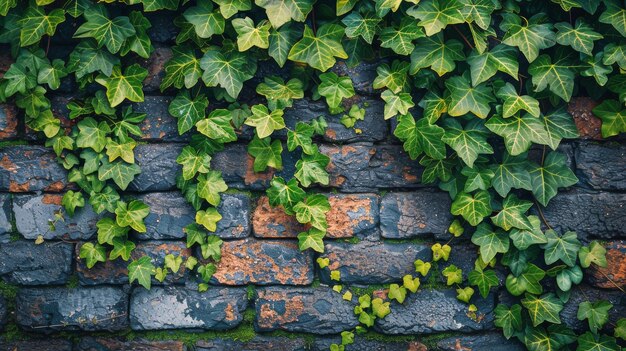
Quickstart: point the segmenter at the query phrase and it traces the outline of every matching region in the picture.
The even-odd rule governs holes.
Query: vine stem
[[[452,26],[462,38],[465,42],[470,48],[470,49],[474,49],[473,45],[471,44],[467,38],[456,26]]]
[[[70,323],[66,324],[43,325],[31,327],[34,329],[51,328],[61,327],[72,326],[77,326],[81,325],[77,323],[68,324]],[[110,317],[101,319],[98,319],[94,320],[94,323],[99,323],[105,321],[113,320],[121,317],[125,317],[127,313],[123,313],[119,315],[114,314]]]

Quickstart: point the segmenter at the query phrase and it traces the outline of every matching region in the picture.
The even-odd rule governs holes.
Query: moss
[[[256,288],[255,286],[250,284],[250,285],[247,286],[247,298],[248,300],[252,300],[255,298],[256,294]]]
[[[10,234],[10,239],[9,237],[10,242],[20,241],[18,240],[22,239],[22,237],[19,233],[15,232],[14,232]]]
[[[73,273],[69,278],[66,284],[66,288],[71,289],[75,289],[75,288],[79,287],[79,278],[77,274],[75,273]]]
[[[383,242],[393,244],[426,244],[424,243],[432,244],[432,239],[426,238],[421,238],[401,239],[385,239],[387,238],[383,239]]]
[[[28,145],[29,143],[29,142],[22,140],[12,140],[8,141],[0,141],[0,149],[4,147],[13,146],[24,145]]]
[[[354,237],[343,239],[342,242],[347,243],[353,244],[357,244],[361,242],[361,239],[355,236]]]
[[[388,335],[376,332],[372,330],[368,330],[366,333],[356,336],[367,340],[383,342],[405,342],[417,340],[417,337],[414,335]]]
[[[380,290],[387,289],[389,285],[377,284],[373,284],[366,287],[353,287],[355,286],[350,287],[350,289],[353,293],[353,294],[357,296],[368,295],[372,295],[375,291]]]
[[[9,284],[1,280],[0,281],[0,295],[1,295],[6,299],[9,304],[15,300],[17,294],[18,288],[17,286]]]
[[[320,286],[321,284],[320,280],[318,279],[320,278],[315,278],[311,285],[312,288],[316,288]]]

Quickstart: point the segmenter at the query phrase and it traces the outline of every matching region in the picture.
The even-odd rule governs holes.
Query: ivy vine
[[[220,172],[211,168],[211,158],[227,144],[240,139],[244,125],[255,130],[247,150],[254,159],[253,171],[282,170],[283,143],[273,133],[285,129],[287,150],[298,155],[294,179],[273,178],[267,191],[268,201],[310,228],[297,236],[300,249],[323,252],[330,204],[327,197],[310,189],[329,185],[328,157],[320,152],[316,143],[327,127],[324,117],[298,122],[292,130],[285,125],[284,112],[305,96],[326,101],[330,114],[339,115],[342,124],[360,134],[358,121],[365,119],[365,105],[352,98],[356,93],[351,79],[330,70],[340,58],[350,65],[374,58],[381,61],[372,87],[385,103],[383,119],[393,119],[395,134],[410,157],[424,167],[422,182],[436,184],[452,197],[451,213],[457,217],[448,229],[453,239],[432,245],[432,262],[415,261],[415,273],[389,286],[387,298],[355,294],[341,283],[340,271],[330,271],[335,290],[347,300],[359,302],[354,311],[361,325],[342,334],[342,343],[332,345],[330,350],[343,350],[360,333],[417,290],[435,262],[448,260],[454,239],[468,233],[480,254],[465,283],[460,268],[449,264],[442,272],[449,286],[456,287],[459,300],[468,303],[468,316],[480,319],[480,311],[469,301],[477,291],[484,298],[501,283],[495,268],[506,270],[504,285],[517,303],[497,306],[494,321],[507,338],[516,337],[531,350],[559,350],[574,347],[579,351],[621,350],[616,338],[626,339],[626,319],[618,320],[613,336],[605,334],[611,304],[606,301],[585,301],[578,306],[578,319],[588,321],[589,331],[579,335],[562,324],[559,316],[573,286],[582,282],[583,270],[591,265],[606,266],[605,248],[594,240],[585,247],[573,232],[558,233],[528,211],[535,205],[540,213],[561,188],[572,186],[578,181],[558,147],[561,141],[579,136],[565,105],[575,95],[587,95],[602,101],[593,111],[602,121],[601,133],[605,139],[626,131],[626,7],[623,1],[613,0],[259,0],[100,0],[0,0],[0,43],[9,44],[14,62],[0,80],[0,102],[10,101],[23,110],[28,127],[43,134],[79,191],[67,191],[61,202],[68,215],[89,203],[97,213],[110,213],[97,223],[97,241],[83,244],[79,253],[89,267],[118,258],[128,261],[129,279],[149,289],[153,278],[163,281],[170,272],[176,273],[183,264],[201,278],[200,290],[206,290],[220,258],[222,241],[213,233],[221,216],[216,208],[228,187]],[[192,135],[175,162],[183,166],[176,185],[196,211],[195,222],[185,228],[188,247],[198,246],[204,260],[167,255],[163,267],[155,267],[149,257],[130,260],[135,244],[129,238],[130,231],[145,232],[149,207],[141,201],[120,195],[141,171],[135,163],[134,151],[145,114],[135,113],[128,102],[143,102],[142,82],[148,74],[135,58],[149,58],[154,49],[148,34],[151,24],[144,14],[155,10],[166,17],[177,11],[173,22],[179,29],[160,89],[175,95],[168,112],[177,120],[179,133]],[[66,83],[78,85],[79,98],[68,103],[70,126],[53,115],[48,95]],[[66,60],[49,58],[51,45],[66,21],[77,25],[65,27],[78,40]],[[275,66],[288,73],[289,80],[271,74],[254,87],[249,85],[259,65]],[[331,262],[321,256],[316,262],[324,270]]]

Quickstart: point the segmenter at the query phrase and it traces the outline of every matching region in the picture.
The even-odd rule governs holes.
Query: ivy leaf
[[[84,207],[85,203],[83,195],[80,191],[76,192],[70,190],[64,194],[62,198],[61,203],[65,209],[67,213],[71,216],[73,216],[75,211],[76,207]]]
[[[620,318],[618,321],[614,331],[614,336],[617,338],[621,338],[622,340],[626,340],[626,318]]]
[[[130,228],[126,227],[119,226],[116,221],[111,218],[106,217],[99,220],[96,224],[98,229],[97,233],[98,237],[98,244],[105,244],[113,245],[114,239],[118,238],[122,239],[126,238]]]
[[[251,9],[251,4],[250,0],[213,0],[219,7],[220,12],[225,19],[227,19],[238,13],[240,11],[247,11]]]
[[[281,156],[283,149],[280,140],[271,141],[270,137],[261,139],[255,136],[253,140],[248,145],[248,153],[255,158],[253,167],[255,172],[261,172],[266,170],[268,166],[278,170],[282,170],[282,160]]]
[[[579,257],[582,268],[587,268],[593,263],[600,267],[607,267],[606,253],[606,249],[599,242],[594,240],[587,246],[581,247],[579,253]]]
[[[256,5],[266,10],[266,14],[274,28],[278,28],[291,20],[298,22],[304,22],[313,8],[313,1],[309,0],[255,0]]]
[[[223,242],[218,236],[214,235],[210,235],[206,237],[206,242],[201,243],[201,251],[203,259],[212,259],[218,262],[221,258],[221,247]]]
[[[39,70],[37,80],[38,84],[47,84],[51,90],[57,90],[60,86],[61,82],[61,78],[66,77],[68,74],[64,66],[64,61],[55,58],[51,65],[47,65],[43,67]]]
[[[23,47],[38,43],[44,35],[53,36],[59,24],[65,21],[65,13],[63,9],[57,8],[46,14],[43,7],[30,5],[26,10],[19,21],[20,29],[20,45]]]
[[[372,44],[375,35],[378,30],[378,24],[383,20],[372,13],[367,12],[363,15],[354,10],[351,14],[343,18],[342,22],[346,27],[345,32],[347,37],[352,38],[356,38],[360,36],[369,44]]]
[[[443,113],[447,112],[447,101],[443,98],[435,93],[431,91],[426,93],[423,99],[419,103],[418,105],[423,108],[423,115],[429,122],[429,123],[433,124],[440,118]]]
[[[322,185],[328,185],[329,181],[329,175],[326,169],[330,161],[330,158],[322,153],[317,152],[312,155],[303,154],[301,159],[297,161],[295,177],[299,180],[303,187],[308,187],[314,183],[318,183]]]
[[[545,160],[543,166],[537,166],[530,170],[530,173],[533,193],[538,202],[546,207],[549,202],[557,193],[557,188],[571,186],[577,183],[578,179],[567,165],[565,155],[555,152],[550,152]]]
[[[457,288],[456,290],[457,294],[456,298],[460,301],[467,303],[469,303],[470,300],[474,293],[474,289],[468,286],[464,288]],[[470,305],[470,309],[471,311],[471,307]]]
[[[492,89],[483,84],[472,87],[468,75],[452,77],[446,80],[445,85],[450,92],[450,96],[448,104],[448,114],[451,116],[463,116],[470,112],[483,119],[487,117],[490,111],[490,103],[495,101],[492,91]]]
[[[466,166],[461,170],[461,174],[467,177],[463,190],[467,193],[471,192],[475,190],[487,190],[491,184],[491,180],[494,176],[494,172],[490,169],[486,168],[478,168],[480,167],[471,168]]]
[[[116,238],[113,242],[114,246],[109,255],[109,260],[114,260],[120,257],[125,261],[129,260],[132,253],[136,246],[132,241],[123,240]]]
[[[541,229],[541,222],[537,216],[528,216],[528,220],[533,228],[526,230],[516,228],[512,229],[510,233],[510,237],[516,247],[520,250],[525,250],[532,245],[539,244],[545,244],[547,240],[544,234]]]
[[[416,22],[408,18],[403,18],[400,23],[399,27],[391,26],[383,28],[379,35],[381,42],[381,47],[391,49],[396,53],[400,55],[408,55],[415,50],[415,46],[412,41],[425,36],[423,32],[417,25]]]
[[[203,118],[196,122],[196,129],[202,134],[219,143],[225,143],[238,140],[231,122],[232,122],[232,112],[225,109],[217,109],[210,112],[206,118]]]
[[[523,110],[538,118],[540,114],[539,102],[533,97],[526,95],[519,96],[512,84],[507,82],[503,87],[499,89],[496,95],[503,100],[502,111],[502,116],[505,118],[511,117],[521,110]]]
[[[101,159],[102,165],[98,169],[98,179],[101,181],[105,181],[111,178],[121,190],[125,190],[130,182],[134,179],[135,175],[140,174],[142,169],[136,164],[129,164],[120,160],[109,162],[107,158]]]
[[[373,83],[373,88],[378,89],[387,88],[394,93],[398,93],[409,90],[409,85],[408,75],[409,63],[401,61],[394,60],[391,67],[386,64],[382,64],[377,67],[377,76]]]
[[[200,65],[200,60],[196,57],[194,49],[186,46],[174,46],[172,49],[172,58],[164,65],[165,76],[162,81],[160,86],[161,92],[172,86],[180,90],[183,86],[189,89],[195,86],[202,75],[202,71]]]
[[[395,299],[398,303],[402,304],[406,298],[407,290],[406,288],[402,287],[397,284],[390,284],[389,292],[388,293],[388,297],[391,301]]]
[[[111,186],[106,186],[103,191],[90,196],[89,201],[93,208],[96,213],[101,213],[105,210],[109,212],[114,212],[116,204],[119,200],[119,195]]]
[[[501,328],[505,337],[508,339],[516,333],[522,330],[521,306],[517,304],[512,305],[509,309],[506,305],[499,304],[494,311],[495,317],[494,321],[494,325]]]
[[[577,18],[574,28],[570,23],[564,22],[556,23],[555,27],[558,31],[556,38],[557,43],[566,46],[570,46],[575,50],[591,56],[593,52],[594,42],[603,38],[602,35],[594,31],[592,27],[584,22],[581,18]]]
[[[149,290],[151,286],[151,277],[156,267],[151,263],[151,258],[147,256],[143,256],[137,260],[133,260],[128,266],[128,271],[129,283],[133,284],[132,283],[136,280],[140,285]]]
[[[296,219],[302,224],[310,223],[312,227],[324,231],[326,230],[328,226],[326,218],[326,214],[330,209],[330,204],[326,196],[320,194],[316,194],[307,197],[304,201],[299,202],[292,207],[296,215]]]
[[[495,273],[495,271],[491,270],[477,270],[475,269],[469,273],[468,278],[470,284],[477,286],[482,297],[486,298],[489,293],[490,289],[499,285],[499,280]],[[497,310],[496,313],[497,316]]]
[[[517,277],[510,273],[507,277],[505,285],[508,291],[515,296],[519,296],[525,292],[533,294],[540,294],[543,292],[543,288],[540,282],[545,276],[545,271],[530,262],[524,271]]]
[[[150,213],[150,207],[141,201],[137,200],[133,200],[128,204],[122,201],[118,202],[117,206],[115,210],[117,224],[122,227],[130,226],[130,227],[138,232],[142,233],[146,232],[146,227],[143,220]]]
[[[533,326],[536,326],[545,321],[553,323],[560,324],[561,322],[559,315],[560,312],[563,308],[563,303],[552,293],[541,295],[541,297],[529,294],[526,294],[524,299],[521,300],[522,305],[528,310]]]
[[[300,233],[298,235],[298,240],[299,250],[303,251],[310,248],[317,252],[322,253],[324,252],[324,246],[323,239],[326,233],[325,231],[314,228],[311,228],[309,231]]]
[[[359,0],[337,0],[336,5],[336,15],[339,16],[343,15],[351,11],[355,5],[358,1]]]
[[[547,143],[553,150],[557,149],[562,139],[570,139],[577,138],[579,135],[578,130],[571,116],[564,107],[560,108],[542,116],[547,134],[548,136]]]
[[[425,154],[434,159],[444,159],[446,155],[446,148],[442,138],[444,134],[444,129],[436,125],[431,125],[426,118],[422,118],[416,123],[414,117],[410,114],[398,116],[398,124],[393,134],[404,143],[404,150],[408,152],[411,159],[415,159],[424,152]]]
[[[560,259],[563,262],[572,268],[576,264],[577,254],[582,245],[578,239],[576,233],[569,231],[560,236],[558,236],[556,232],[552,230],[548,230],[545,234],[546,235],[547,243],[541,247],[544,249],[544,258],[547,265],[554,263]]]
[[[104,86],[107,90],[106,95],[110,103],[111,107],[115,107],[127,99],[134,102],[143,102],[144,98],[143,87],[142,82],[148,74],[147,70],[136,64],[127,67],[123,74],[119,66],[114,67],[110,78],[103,74],[100,74],[95,81]]]
[[[414,262],[415,269],[417,273],[418,272],[421,273],[422,276],[426,276],[428,273],[431,267],[431,263],[429,262],[425,262],[419,259]]]
[[[200,95],[192,99],[188,91],[181,91],[169,105],[168,111],[173,117],[177,118],[178,130],[179,134],[182,135],[188,131],[200,120],[205,116],[205,112],[209,102],[205,95]]]
[[[488,133],[481,120],[473,119],[464,129],[456,119],[446,119],[444,123],[445,134],[442,140],[457,152],[458,156],[464,161],[467,166],[472,167],[479,154],[493,154],[493,150],[491,146],[487,141]]]
[[[618,45],[614,43],[610,43],[605,45],[603,49],[603,57],[602,64],[609,66],[617,63],[622,70],[626,69],[626,45]]]
[[[620,347],[616,342],[615,338],[608,336],[602,334],[598,335],[588,331],[578,337],[578,346],[576,351],[619,351]],[[623,30],[626,32],[626,29]]]
[[[484,30],[488,30],[491,23],[492,12],[496,9],[496,3],[492,0],[461,0],[464,6],[461,10],[461,12],[466,22],[471,23],[475,23]]]
[[[282,205],[286,213],[290,215],[294,215],[293,206],[303,200],[306,194],[299,186],[298,181],[293,177],[289,182],[285,182],[283,178],[279,177],[274,177],[270,183],[270,188],[268,188],[267,193],[269,199],[270,205],[275,206]]]
[[[251,109],[252,115],[246,119],[245,124],[251,126],[255,127],[257,136],[262,139],[271,135],[275,130],[279,130],[285,128],[285,125],[283,117],[283,111],[279,109],[270,112],[265,105],[254,105]]]
[[[291,26],[287,25],[277,29],[270,29],[268,54],[276,61],[281,68],[283,67],[288,57],[289,51],[296,42],[298,40],[299,34],[296,30],[291,28]]]
[[[256,65],[255,61],[251,60],[243,54],[235,52],[231,52],[227,55],[215,50],[208,50],[200,61],[200,66],[204,71],[202,78],[206,85],[210,87],[214,87],[218,85],[225,89],[229,96],[235,99],[239,94],[243,86],[243,83],[253,77],[256,70]]]
[[[456,284],[461,284],[463,280],[462,271],[461,269],[460,269],[456,266],[452,264],[448,266],[442,271],[442,275],[447,278],[447,282],[446,283],[448,286]]]
[[[503,253],[508,252],[510,243],[508,234],[498,229],[494,231],[491,226],[485,223],[481,223],[477,228],[471,239],[472,243],[480,246],[480,250],[481,258],[484,263],[488,263],[499,253]]]
[[[121,16],[110,19],[106,8],[102,5],[96,5],[87,8],[84,12],[85,23],[80,26],[74,34],[74,38],[94,38],[97,42],[99,47],[106,46],[109,51],[114,54],[121,50],[124,41],[137,33],[129,18],[125,16]]]
[[[463,44],[457,40],[453,39],[445,41],[443,34],[437,34],[436,36],[421,38],[416,41],[416,47],[411,54],[411,61],[410,74],[416,74],[422,68],[430,67],[434,71],[441,77],[445,74],[453,71],[456,67],[455,61],[461,61],[465,59],[465,55],[463,51]]]
[[[203,152],[199,152],[195,150],[192,146],[185,146],[175,161],[179,164],[183,166],[182,171],[183,179],[188,180],[192,179],[198,172],[204,174],[210,172],[210,165],[211,157],[207,154]]]
[[[610,66],[605,66],[602,62],[604,53],[600,52],[593,57],[591,56],[587,57],[584,61],[587,65],[585,70],[581,71],[581,76],[588,77],[593,77],[600,86],[604,86],[608,81],[608,76],[614,69]]]
[[[403,93],[395,94],[389,90],[385,90],[381,95],[381,98],[385,101],[384,114],[384,119],[386,120],[391,118],[398,114],[403,115],[408,114],[409,109],[414,106],[411,95],[408,93]]]
[[[626,110],[622,109],[622,104],[618,101],[606,99],[592,110],[593,114],[600,118],[602,121],[601,132],[603,137],[605,138],[617,135],[622,132],[626,132]]]
[[[288,56],[289,59],[296,62],[306,63],[316,69],[325,72],[334,65],[336,61],[335,57],[345,59],[349,58],[342,46],[340,41],[344,33],[343,27],[335,24],[326,24],[319,27],[316,35],[309,26],[305,25],[303,38],[296,43],[291,49]],[[266,0],[257,0],[257,5],[259,1],[268,1]],[[306,0],[296,0],[299,1],[308,1]],[[280,0],[269,0],[272,1],[278,1]]]
[[[111,76],[114,66],[121,64],[119,58],[113,55],[105,49],[99,49],[96,43],[89,41],[81,41],[74,49],[70,55],[67,67],[68,72],[74,71],[78,80],[91,73],[100,71],[107,76]]]
[[[86,265],[88,269],[93,268],[97,262],[106,262],[106,251],[105,247],[99,244],[94,244],[89,242],[82,245],[79,253],[79,257],[86,260]]]
[[[407,10],[407,14],[419,20],[418,25],[424,28],[427,36],[431,36],[438,33],[444,29],[449,25],[463,23],[466,21],[461,11],[464,5],[461,2],[452,0],[422,0],[421,2]]]
[[[558,286],[561,291],[568,292],[571,288],[572,284],[578,284],[582,282],[583,274],[581,269],[577,264],[576,266],[570,267],[563,269],[556,274],[556,281]]]
[[[413,278],[412,275],[408,274],[404,276],[403,277],[403,287],[412,292],[412,293],[416,293],[420,285],[420,279],[417,277]]]
[[[556,35],[552,30],[552,24],[541,23],[542,14],[535,15],[528,20],[522,26],[522,18],[514,14],[503,14],[503,20],[500,25],[501,29],[506,32],[501,43],[511,46],[517,46],[529,62],[533,62],[539,54],[539,50],[551,47],[556,44]]]
[[[220,193],[225,192],[228,188],[222,177],[222,173],[218,171],[209,171],[205,174],[198,175],[198,183],[197,188],[198,196],[204,199],[210,204],[214,206],[218,206],[221,200]]]
[[[293,103],[293,99],[300,99],[304,97],[303,86],[302,81],[296,78],[291,79],[286,83],[279,76],[268,76],[270,77],[265,77],[264,82],[259,84],[256,88],[256,92],[261,95],[265,96],[268,102],[268,106],[271,110],[282,109],[287,107],[291,107]]]
[[[550,142],[549,137],[544,124],[541,120],[528,114],[522,116],[516,115],[506,119],[496,115],[489,119],[484,125],[494,133],[504,138],[505,145],[507,150],[510,155],[515,156],[519,155],[529,150],[533,143],[546,145]]]
[[[129,163],[134,163],[134,154],[133,150],[137,144],[135,140],[129,139],[125,142],[119,143],[115,141],[110,138],[107,139],[106,149],[107,149],[106,153],[109,158],[110,163],[118,158],[120,158]]]
[[[87,117],[78,123],[79,132],[76,141],[76,145],[80,148],[90,148],[99,153],[104,149],[107,143],[107,136],[111,131],[107,122],[102,121],[99,123],[91,117]]]
[[[433,257],[433,261],[437,262],[441,259],[444,259],[444,261],[448,261],[450,255],[451,249],[451,247],[447,244],[441,245],[440,243],[436,243],[431,246],[431,249]]]
[[[533,202],[518,199],[515,194],[509,194],[503,202],[502,208],[499,213],[491,218],[493,223],[507,231],[508,231],[512,228],[516,228],[524,230],[530,230],[534,229],[525,213],[533,206]]]
[[[197,223],[203,226],[208,230],[212,232],[215,232],[217,228],[217,224],[222,218],[222,217],[215,208],[211,207],[209,209],[197,211],[196,214],[195,219]]]
[[[318,86],[318,91],[320,95],[325,97],[331,113],[341,111],[340,105],[343,99],[352,97],[355,93],[350,77],[340,77],[333,72],[330,72],[319,75],[321,82]]]
[[[624,37],[626,37],[626,9],[623,8],[619,2],[620,1],[611,0],[609,1],[605,1],[606,9],[599,18],[599,22],[603,23],[610,24]]]
[[[209,0],[197,0],[197,6],[189,7],[183,14],[184,18],[194,27],[196,35],[201,38],[209,38],[216,34],[223,34],[225,27],[225,21],[221,14],[213,10],[213,3]]]
[[[374,298],[372,301],[372,311],[376,317],[381,318],[383,318],[390,313],[391,313],[390,304],[389,302],[385,302],[380,298]],[[373,319],[372,322],[373,324]]]
[[[318,150],[317,146],[313,144],[312,139],[315,132],[314,128],[310,125],[304,122],[298,121],[294,130],[288,131],[287,136],[287,145],[289,151],[294,151],[299,145],[302,149],[303,153],[310,155],[315,154]]]
[[[493,48],[492,50],[481,53],[474,51],[472,53],[467,59],[470,69],[472,81],[472,85],[475,86],[490,79],[492,77],[499,71],[507,74],[517,80],[518,72],[518,66],[517,57],[518,53],[516,49],[506,45],[500,44]],[[490,0],[482,0],[486,1]]]
[[[174,273],[177,273],[182,265],[183,259],[181,256],[174,256],[173,254],[169,254],[165,256],[164,263],[165,267],[169,269]]]
[[[572,95],[574,86],[574,73],[571,69],[571,65],[562,58],[553,63],[549,55],[545,54],[541,56],[529,66],[528,71],[531,75],[535,92],[541,92],[548,86],[550,91],[560,97],[565,101],[569,101]]]
[[[254,46],[265,49],[269,48],[269,32],[271,25],[268,21],[264,20],[262,21],[256,26],[251,18],[248,17],[244,18],[237,18],[232,20],[232,24],[237,34],[237,44],[240,52],[246,51]]]

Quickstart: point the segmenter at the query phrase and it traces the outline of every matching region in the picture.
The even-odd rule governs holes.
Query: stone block
[[[21,285],[46,285],[65,284],[71,274],[72,266],[73,245],[59,242],[53,243],[48,242],[38,245],[31,241],[16,241],[10,243],[0,244],[0,274],[7,283]]]
[[[13,219],[12,207],[11,194],[5,193],[0,193],[0,235],[7,233],[13,232],[13,227],[12,223]]]
[[[437,346],[436,350],[441,351],[477,350],[502,351],[522,351],[526,350],[525,346],[516,339],[512,338],[508,340],[503,336],[501,332],[493,332],[489,333],[472,335],[459,335],[445,338],[437,342],[436,346]]]
[[[31,146],[22,145],[18,146],[11,146],[0,148],[0,191],[9,192],[31,192],[38,191],[59,192],[64,190],[67,185],[67,172],[56,160],[56,156],[52,150],[41,146]]]
[[[17,137],[19,133],[18,126],[18,112],[17,108],[13,105],[9,104],[0,104],[0,140],[4,140],[13,139]]]
[[[141,173],[135,177],[129,186],[129,190],[139,192],[160,191],[164,191],[176,189],[176,177],[181,171],[181,167],[176,163],[176,159],[184,146],[180,144],[164,143],[162,144],[145,144],[139,145],[134,149],[135,153],[135,162],[141,169]]]
[[[444,192],[435,192],[423,190],[407,193],[388,193],[382,199],[380,209],[381,235],[386,238],[399,239],[403,239],[417,237],[430,237],[443,238],[448,236],[447,230],[454,217],[450,213],[451,201],[449,195]]]
[[[580,142],[575,146],[576,173],[583,184],[594,189],[601,190],[619,191],[626,190],[626,144],[616,144],[610,143],[601,144],[589,142]]]
[[[100,337],[83,337],[75,347],[74,351],[146,351],[186,351],[187,349],[182,341],[154,341],[142,339],[134,339],[131,341],[125,341],[121,339]]]
[[[592,264],[585,272],[585,277],[588,282],[594,286],[599,288],[610,289],[626,288],[626,241],[622,240],[618,241],[612,241],[604,244],[607,251],[606,253],[607,267],[605,268]]]

